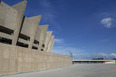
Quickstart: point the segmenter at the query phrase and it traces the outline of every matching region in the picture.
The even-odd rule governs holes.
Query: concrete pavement
[[[4,76],[1,77],[116,77],[116,64],[76,64],[76,65],[68,67],[60,68],[51,70],[41,71],[26,73],[12,75]]]

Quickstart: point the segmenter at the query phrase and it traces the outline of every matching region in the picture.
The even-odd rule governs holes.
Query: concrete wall
[[[20,47],[16,46],[6,45],[8,44],[1,44],[0,42],[0,75],[13,74],[15,73],[26,72],[32,71],[43,70],[57,68],[61,67],[68,66],[72,65],[72,59],[68,57],[61,55],[48,52],[40,52],[36,50],[25,48]]]
[[[116,60],[108,60],[110,61],[106,61],[105,64],[116,64]]]

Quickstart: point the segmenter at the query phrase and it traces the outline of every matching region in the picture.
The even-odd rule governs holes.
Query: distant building
[[[94,58],[91,60],[104,60],[104,58]]]
[[[0,2],[0,43],[2,43],[14,45],[28,48],[33,49],[35,49],[41,51],[51,52],[52,48],[54,44],[54,36],[52,35],[52,31],[48,31],[47,33],[48,25],[42,25],[40,26],[39,24],[41,19],[41,15],[32,17],[27,18],[29,17],[24,16],[25,8],[26,8],[27,0],[25,0],[21,2],[12,6],[10,6],[1,1]]]

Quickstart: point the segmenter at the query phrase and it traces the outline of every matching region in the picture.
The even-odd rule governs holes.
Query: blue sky
[[[40,25],[49,24],[49,31],[53,31],[53,35],[55,35],[55,40],[56,40],[52,51],[55,53],[66,55],[68,55],[68,52],[72,52],[74,56],[73,58],[76,59],[89,59],[95,57],[114,58],[116,58],[116,4],[116,0],[27,0],[28,2],[25,14],[25,16],[29,17],[38,15],[42,15],[42,19]],[[13,5],[19,2],[24,1],[22,0],[1,0],[10,5]]]

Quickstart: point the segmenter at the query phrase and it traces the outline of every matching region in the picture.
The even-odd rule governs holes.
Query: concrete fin
[[[21,2],[12,6],[13,8],[17,10],[20,14],[24,14],[27,2],[27,0],[25,0]]]
[[[53,34],[52,38],[54,39],[55,36]]]
[[[41,15],[37,16],[27,18],[32,22],[36,24],[39,24],[41,19]]]
[[[40,25],[39,28],[43,30],[47,30],[49,25]]]
[[[46,35],[44,40],[44,44],[48,43],[50,40],[52,35],[52,31],[48,31],[47,33],[46,31]]]
[[[10,8],[10,6],[2,1],[1,0],[0,4],[8,8]]]
[[[47,34],[52,35],[53,31],[48,31]]]
[[[53,34],[48,45],[48,47],[47,52],[51,52],[54,42],[54,36]]]

